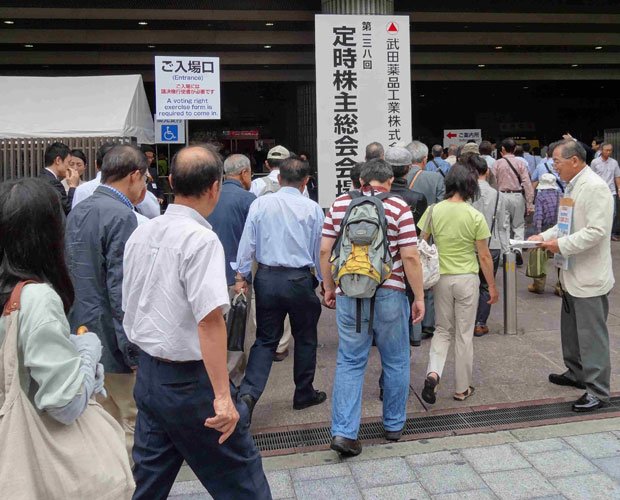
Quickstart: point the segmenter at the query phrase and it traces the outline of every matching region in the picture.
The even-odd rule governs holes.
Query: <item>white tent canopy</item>
[[[66,77],[10,77],[0,76],[0,138],[63,137],[136,137],[138,143],[154,144],[154,126],[153,119],[146,96],[141,75],[115,75],[109,76]]]

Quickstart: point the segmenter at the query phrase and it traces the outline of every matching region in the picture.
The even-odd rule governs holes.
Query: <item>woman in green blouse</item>
[[[22,293],[18,337],[19,367],[24,391],[38,410],[47,412],[54,419],[69,426],[84,412],[93,393],[103,392],[103,370],[99,363],[101,355],[101,344],[96,334],[70,335],[66,314],[74,300],[74,290],[64,261],[64,218],[56,191],[40,179],[21,179],[0,184],[0,305],[4,306],[17,282],[33,279],[36,283],[25,286]],[[4,345],[6,317],[0,317],[0,345]]]
[[[484,216],[467,202],[473,199],[478,193],[478,175],[468,166],[459,162],[454,165],[446,177],[446,199],[429,208],[422,217],[419,225],[423,230],[422,237],[428,240],[432,234],[439,254],[440,280],[434,287],[436,328],[431,344],[428,367],[422,397],[428,404],[434,404],[436,400],[435,394],[445,363],[450,345],[454,339],[455,349],[455,400],[463,401],[474,393],[472,377],[473,359],[473,337],[478,298],[480,267],[489,286],[490,304],[496,303],[498,296],[494,279],[492,258],[488,248],[490,232]],[[485,161],[478,157],[477,161]]]

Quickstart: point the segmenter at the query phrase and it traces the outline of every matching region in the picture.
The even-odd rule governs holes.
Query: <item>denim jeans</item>
[[[357,438],[361,416],[362,392],[365,370],[373,337],[368,331],[370,299],[362,299],[361,333],[356,332],[356,299],[337,295],[336,314],[339,337],[339,342],[333,392],[332,409],[332,435],[353,439]],[[406,406],[409,393],[410,370],[408,322],[410,311],[406,293],[382,288],[377,291],[375,302],[375,313],[373,321],[373,334],[380,353],[384,382],[383,417],[384,428],[389,431],[397,431],[403,428],[406,418]]]
[[[425,290],[425,315],[421,323],[421,329],[430,329],[434,331],[436,325],[435,316],[434,296],[433,289]]]

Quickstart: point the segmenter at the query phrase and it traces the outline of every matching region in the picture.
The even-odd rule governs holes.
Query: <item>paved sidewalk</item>
[[[411,499],[458,500],[543,498],[548,499],[620,499],[620,417],[506,431],[414,441],[365,447],[361,456],[342,461],[336,453],[329,451],[265,458],[264,463],[274,499],[384,499],[388,500]],[[199,500],[211,498],[185,465],[169,497],[174,500]]]

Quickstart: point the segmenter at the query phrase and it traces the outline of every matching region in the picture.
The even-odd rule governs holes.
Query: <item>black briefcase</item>
[[[232,303],[227,316],[227,339],[228,351],[243,351],[244,349],[246,324],[247,320],[248,308],[247,301],[245,295],[240,293],[233,298]]]

